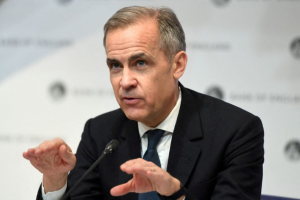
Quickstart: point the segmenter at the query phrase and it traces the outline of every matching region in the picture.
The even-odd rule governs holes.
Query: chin
[[[131,120],[138,121],[142,121],[142,117],[140,116],[130,114],[126,114],[125,112],[126,117]]]
[[[136,110],[132,112],[133,111],[130,111],[122,109],[128,119],[141,122],[145,118],[144,115],[141,114],[141,111]]]

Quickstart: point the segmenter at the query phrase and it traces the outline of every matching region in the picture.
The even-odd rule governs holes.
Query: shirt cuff
[[[45,189],[44,191],[43,183],[41,188],[42,190],[42,196],[43,200],[54,200],[61,199],[65,192],[66,192],[67,186],[67,182],[62,188],[56,191],[50,192],[49,191],[46,195],[45,193]]]

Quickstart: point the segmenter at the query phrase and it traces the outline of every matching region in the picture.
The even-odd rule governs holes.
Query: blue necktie
[[[161,167],[160,159],[159,158],[156,147],[159,141],[163,135],[165,131],[163,130],[157,129],[153,129],[155,130],[150,130],[145,133],[148,135],[148,146],[147,150],[144,155],[143,158],[144,159],[152,162],[158,166]],[[158,196],[156,191],[153,191],[151,192],[139,194],[139,200],[160,200],[160,198]]]

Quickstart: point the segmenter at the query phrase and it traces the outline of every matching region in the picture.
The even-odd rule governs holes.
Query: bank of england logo
[[[223,100],[224,98],[224,94],[222,89],[218,86],[211,86],[213,87],[209,87],[206,92],[207,95]]]
[[[56,82],[52,84],[49,89],[50,95],[54,100],[59,100],[63,99],[66,95],[67,91],[66,86],[61,82]]]
[[[218,6],[223,6],[227,5],[230,1],[231,0],[211,0]]]
[[[299,37],[295,39],[294,39],[291,44],[290,48],[292,53],[295,58],[300,59],[300,37]]]
[[[285,148],[285,155],[286,155],[288,159],[295,161],[296,159],[296,161],[300,160],[300,141],[296,140],[292,140],[289,142],[288,143]]]

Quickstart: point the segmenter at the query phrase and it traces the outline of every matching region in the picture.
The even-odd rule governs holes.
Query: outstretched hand
[[[28,149],[27,152],[23,152],[23,157],[31,162],[32,165],[43,174],[43,183],[46,191],[54,191],[61,188],[65,183],[67,178],[68,172],[74,168],[76,162],[76,158],[71,149],[63,140],[59,138],[55,138],[54,140],[48,140],[42,143],[37,147]]]
[[[180,181],[170,175],[170,174],[153,163],[140,158],[138,159],[130,160],[121,165],[120,169],[128,174],[133,174],[133,178],[126,183],[116,186],[111,189],[111,195],[116,196],[120,196],[126,194],[130,192],[140,193],[144,193],[152,191],[156,191],[160,194],[165,196],[169,196],[173,194],[180,189]]]

